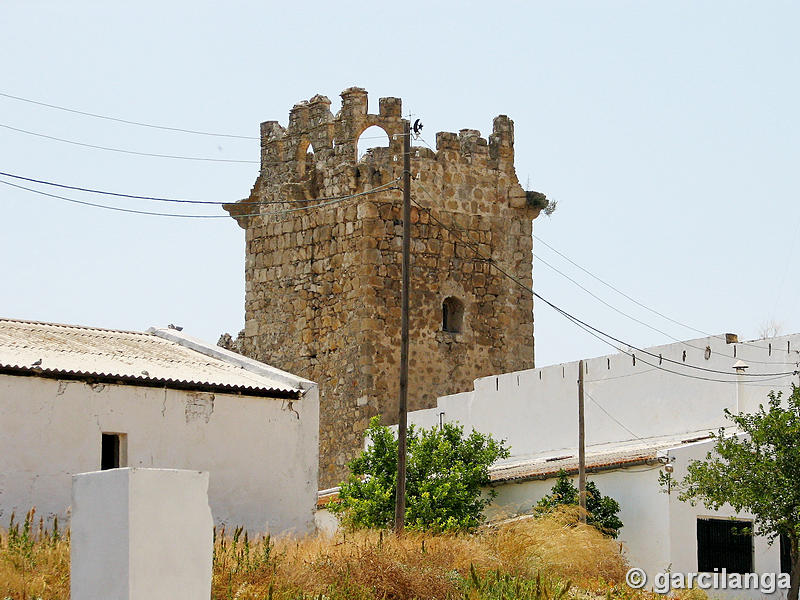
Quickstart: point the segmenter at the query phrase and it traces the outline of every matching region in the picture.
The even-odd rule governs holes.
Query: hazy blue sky
[[[354,84],[368,89],[372,109],[380,96],[402,96],[405,110],[423,119],[425,138],[433,142],[436,132],[475,128],[489,134],[493,116],[507,113],[516,123],[516,168],[522,183],[559,201],[555,215],[536,220],[534,234],[582,266],[648,306],[701,331],[753,337],[771,319],[781,324],[784,333],[800,331],[797,266],[800,230],[799,7],[792,2],[440,2],[436,3],[139,1],[128,3],[5,0],[0,5],[0,92],[105,115],[183,128],[257,136],[260,121],[276,119],[285,124],[291,105],[321,92],[338,108],[340,91]],[[244,233],[232,219],[184,220],[116,213],[72,204],[0,185],[0,312],[2,316],[134,329],[176,322],[193,334],[214,342],[222,331],[237,332],[243,325]],[[173,160],[94,150],[27,135],[0,127],[0,171],[75,185],[138,194],[221,201],[246,197],[257,173],[257,164]],[[257,161],[258,141],[207,137],[130,126],[57,111],[0,97],[0,124],[91,144],[155,153]],[[539,261],[534,266],[535,290],[583,319],[637,346],[697,337],[697,333],[660,318],[605,288],[537,241],[535,253],[620,310],[665,332],[658,333],[611,310]],[[537,362],[539,366],[611,351],[538,302],[535,309]],[[106,200],[130,208],[225,215],[221,208],[189,209],[151,202]],[[104,199],[70,192],[63,195],[96,202]]]

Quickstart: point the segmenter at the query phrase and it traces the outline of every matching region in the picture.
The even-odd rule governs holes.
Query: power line
[[[155,196],[147,196],[113,192],[78,186],[67,185],[46,180],[38,179],[0,171],[0,176],[10,177],[15,179],[71,190],[85,192],[116,197],[174,203],[181,203],[203,205],[220,205],[233,204],[232,202],[218,201],[206,201],[183,199],[170,198]],[[305,203],[312,200],[317,201],[321,201],[330,200],[343,197],[341,196],[331,196],[318,198],[297,200],[293,199],[253,201],[243,200],[235,203],[243,205],[260,205],[283,204]]]
[[[76,114],[132,125],[162,130],[208,136],[243,139],[258,140],[259,136],[248,136],[232,134],[211,132],[159,125],[148,123],[124,119],[65,107],[25,98],[1,92],[0,96],[11,99],[32,104]]]
[[[587,380],[586,383],[603,383],[609,381],[635,376],[643,375],[658,369],[652,368],[646,370],[620,375],[595,379]]]
[[[531,234],[533,238],[557,254],[576,267],[607,287],[618,293],[627,299],[641,307],[671,322],[708,337],[719,337],[719,335],[713,335],[707,332],[700,330],[668,316],[646,305],[627,294],[618,288],[607,282],[579,264],[534,234]],[[683,344],[696,349],[702,350],[702,349],[675,338],[659,330],[656,330],[670,338]],[[778,363],[767,361],[750,360],[749,362],[764,364],[798,364],[795,362],[788,362]],[[539,261],[546,264],[560,274],[562,273],[548,264],[537,255],[534,254]],[[750,344],[753,347],[767,350],[768,348],[754,344]],[[775,349],[789,353],[789,351],[776,347]],[[652,329],[649,325],[644,324]]]
[[[594,328],[561,309],[547,300],[537,293],[532,292],[534,296],[542,301],[579,327],[602,342],[617,350],[619,352],[636,359],[634,354],[615,345],[602,337],[595,332]],[[653,368],[684,377],[699,380],[713,382],[733,384],[739,383],[738,380],[713,378],[685,373],[669,369],[660,365],[654,364],[639,357],[639,361]],[[798,374],[796,372],[782,374],[766,381],[781,378],[784,376]],[[699,368],[690,364],[683,364],[687,367]],[[718,372],[727,375],[732,375],[722,371]]]
[[[695,328],[674,319],[642,303],[611,284],[602,279],[571,259],[536,235],[532,234],[533,238],[563,258],[571,264],[587,274],[602,284],[616,292],[632,302],[645,309],[673,323],[708,337],[713,337],[711,334]],[[541,258],[537,257],[540,261],[544,262]]]
[[[663,335],[684,346],[704,352],[704,348],[699,347],[677,338],[664,331],[653,326],[627,313],[607,302],[577,281],[549,263],[534,253],[534,257],[540,262],[578,287],[604,305],[631,320]],[[796,362],[769,361],[762,361],[754,359],[748,359],[752,363],[776,365],[776,364],[791,365],[796,365]],[[699,330],[694,330],[710,337],[720,337],[708,334]],[[737,358],[734,356],[722,353],[720,353],[728,358]],[[575,263],[571,263],[577,266],[591,275],[588,271],[584,269]],[[553,250],[559,254],[557,250],[548,245]],[[643,306],[643,304],[633,301]]]
[[[685,346],[702,351],[705,350],[677,338],[615,307],[596,295],[584,286],[555,267],[534,253],[534,257],[540,262],[568,280],[597,300],[608,307],[622,315]],[[534,238],[569,262],[611,289],[622,295],[636,304],[672,322],[709,337],[720,337],[695,328],[673,319],[643,304],[595,275],[535,235],[531,234]],[[800,365],[798,361],[785,362],[779,361],[762,361],[750,358],[747,362],[762,364]],[[428,148],[433,149],[425,139],[419,136],[421,140]],[[753,343],[752,347],[768,350],[768,349]],[[722,355],[732,359],[737,357],[722,353]],[[430,193],[420,184],[426,194],[430,197]],[[775,347],[788,353],[790,351]],[[693,367],[701,369],[703,367]],[[753,374],[746,375],[757,376]]]
[[[731,376],[729,372],[703,367],[689,363],[681,362],[658,355],[619,339],[591,325],[560,308],[529,288],[525,286],[533,295],[561,314],[591,333],[595,332],[600,335],[651,357],[681,366],[695,369],[707,372]],[[779,377],[798,374],[796,370],[790,372],[768,373],[741,373],[738,375],[754,377]],[[647,365],[680,375],[690,376],[685,374],[667,369],[663,366],[650,363],[643,359],[638,358]],[[624,350],[599,337],[594,336],[620,351],[636,359],[633,353]],[[691,377],[713,381],[735,382],[735,380],[720,380],[696,376]]]
[[[468,242],[464,241],[459,234],[459,237],[463,243],[472,249],[475,253],[486,261],[497,270],[504,275],[509,278],[536,297],[586,331],[617,350],[630,356],[635,359],[634,355],[612,344],[605,339],[596,335],[594,331],[615,341],[643,353],[659,359],[659,362],[665,360],[680,366],[688,367],[708,372],[730,375],[728,372],[715,369],[711,369],[691,364],[682,363],[668,358],[664,358],[660,355],[655,354],[618,339],[594,327],[561,309],[540,295],[503,269],[490,257],[483,256],[478,247],[471,240]],[[608,306],[626,316],[669,337],[674,340],[693,348],[700,349],[677,339],[634,318],[606,303],[590,292],[581,285],[548,264],[552,268],[557,272],[561,274],[577,285]],[[696,376],[691,375],[667,369],[660,365],[655,365],[640,358],[639,360],[652,367],[686,377],[692,377],[696,379],[729,383],[736,383],[736,380],[722,380]],[[772,373],[765,373],[761,374],[751,373],[741,373],[741,375],[756,377],[763,377],[774,376],[773,379],[777,379],[790,375],[797,375],[797,370],[792,372]],[[453,229],[442,222],[433,215],[431,209],[420,204],[416,200],[415,203],[426,211],[438,223],[452,233],[458,233]],[[795,365],[798,363],[776,363],[752,360],[751,362],[766,364],[791,364]],[[419,183],[424,192],[433,200],[432,196],[423,185]],[[425,139],[420,137],[424,144],[433,150],[429,143]],[[714,337],[699,330],[695,330],[710,337]],[[682,323],[676,321],[676,323],[683,325]],[[542,259],[537,257],[538,261]],[[656,313],[662,316],[661,313]],[[664,317],[670,320],[668,317]]]
[[[268,164],[258,160],[232,159],[228,159],[208,157],[194,157],[179,155],[145,152],[86,143],[23,129],[0,123],[0,127],[16,132],[41,138],[79,146],[94,149],[127,154],[141,156],[181,160],[196,161],[230,163],[249,164],[259,164],[266,166],[286,165],[289,161],[278,161]],[[383,139],[385,136],[365,136],[358,138],[358,140],[365,139]]]
[[[13,131],[29,135],[60,142],[95,149],[133,155],[182,160],[213,162],[253,164],[259,164],[261,161],[236,159],[229,159],[205,157],[192,157],[177,155],[142,152],[112,147],[90,144],[35,132],[14,127],[0,123],[0,127]]]
[[[44,107],[95,118],[131,125],[149,128],[183,133],[207,136],[230,138],[236,139],[259,140],[260,136],[253,136],[205,131],[160,125],[131,120],[85,111],[70,108],[0,92],[0,97],[3,97]],[[361,137],[358,139],[377,139],[388,137],[389,136],[371,136]]]
[[[231,215],[198,215],[171,213],[165,213],[124,208],[83,201],[34,189],[9,182],[0,180],[1,184],[49,197],[66,201],[71,203],[120,212],[152,216],[207,219],[231,218]],[[335,198],[315,204],[285,210],[236,215],[238,217],[254,217],[259,216],[263,217],[284,214],[323,207],[346,200],[398,188],[388,187],[398,182],[395,180],[391,182],[364,192]]]
[[[584,389],[584,394],[604,413],[622,428],[639,440],[643,439],[622,423],[617,419],[610,413],[597,401],[587,392]]]
[[[475,247],[474,242],[464,242],[459,232],[445,224],[433,215],[432,210],[415,200],[415,204],[427,211],[431,218],[452,233],[456,233],[463,243],[469,247],[479,256],[518,285],[549,306],[605,343],[624,353],[634,357],[633,354],[618,347],[595,334],[600,335],[649,356],[681,366],[708,372],[730,376],[729,372],[676,361],[671,359],[660,356],[621,340],[577,318],[554,304],[527,286],[516,277],[512,275],[502,268],[490,257],[485,256]],[[735,380],[722,380],[690,375],[668,369],[660,365],[655,365],[640,358],[647,365],[679,375],[714,381],[731,382],[735,384]],[[744,373],[740,375],[756,377],[795,375],[797,371],[777,373]],[[425,187],[419,184],[422,189],[428,196],[432,197]]]
[[[688,346],[694,347],[662,330],[655,327],[633,316],[610,304],[574,279],[561,271],[534,253],[535,258],[540,262],[574,284],[588,294],[604,305],[631,320],[642,325],[675,341]]]

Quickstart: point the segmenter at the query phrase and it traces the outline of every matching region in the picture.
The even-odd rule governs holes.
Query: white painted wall
[[[751,411],[764,402],[770,389],[790,391],[790,381],[798,382],[798,377],[759,378],[740,376],[738,382],[724,383],[681,377],[645,364],[658,362],[657,358],[633,351],[637,356],[636,365],[628,354],[615,354],[586,360],[586,441],[587,445],[634,439],[630,431],[643,438],[697,431],[706,428],[714,430],[727,423],[722,409]],[[409,423],[427,427],[453,421],[506,440],[514,457],[559,449],[575,448],[577,443],[577,390],[578,362],[573,362],[476,379],[473,391],[438,398],[438,407],[409,413]],[[794,372],[800,359],[800,335],[794,334],[750,343],[725,344],[724,337],[710,337],[646,349],[649,353],[684,364],[682,352],[686,351],[686,363],[731,373],[731,377],[690,369],[663,360],[661,367],[701,377],[736,379],[732,366],[739,359],[749,364],[748,373]],[[711,347],[710,358],[705,358],[705,347]],[[615,416],[618,424],[606,412]]]
[[[212,394],[122,385],[91,385],[81,382],[0,375],[0,524],[7,521],[12,510],[21,515],[35,505],[40,515],[64,514],[70,504],[70,479],[73,474],[99,470],[102,432],[126,433],[128,466],[174,468],[211,472],[209,498],[216,523],[230,526],[243,525],[253,533],[294,531],[301,534],[313,531],[317,486],[319,406],[318,389],[315,385],[299,400],[293,401],[226,394]]]
[[[669,536],[668,500],[667,494],[659,494],[658,477],[659,467],[638,466],[630,468],[589,474],[587,479],[596,483],[601,493],[612,497],[620,503],[619,516],[624,525],[617,540],[624,545],[625,553],[631,564],[649,570],[668,562]],[[541,498],[550,493],[557,479],[552,478],[545,480],[535,480],[518,483],[505,483],[494,488],[498,495],[487,509],[486,514],[491,521],[519,514],[531,513],[533,507]],[[577,476],[572,479],[577,488]]]
[[[208,502],[208,473],[181,470],[125,468],[75,475],[72,488],[71,549],[71,599],[77,600],[196,600],[209,597],[211,590],[213,546],[213,522]]]
[[[588,479],[596,483],[601,493],[612,497],[620,503],[619,516],[624,525],[617,540],[624,545],[625,553],[631,565],[645,569],[651,583],[657,572],[696,572],[698,567],[697,558],[697,517],[733,518],[752,520],[750,513],[738,513],[727,505],[717,511],[709,510],[701,505],[693,506],[678,500],[677,493],[666,494],[658,482],[658,473],[662,471],[663,465],[653,467],[639,466],[587,475]],[[499,494],[486,511],[490,521],[531,511],[532,506],[551,491],[556,478],[518,483],[505,483],[494,488]],[[674,447],[663,454],[674,458],[674,478],[679,481],[685,476],[689,461],[703,459],[713,446],[713,439]],[[779,545],[777,541],[771,546],[764,536],[754,536],[754,568],[756,572],[779,573],[780,563]],[[727,595],[745,598],[760,598],[762,594],[728,590]],[[721,591],[712,593],[712,597],[724,595]],[[577,477],[571,477],[573,482],[577,487]]]
[[[112,600],[127,599],[129,592],[130,564],[129,560],[130,540],[129,516],[130,510],[130,499],[128,470],[117,469],[102,472],[102,477],[73,476],[72,487],[72,504],[74,508],[71,516],[70,555],[70,597],[74,600],[88,600],[101,596]]]
[[[669,564],[673,572],[697,571],[697,561],[696,522],[698,517],[728,517],[753,521],[753,515],[746,512],[737,513],[730,505],[725,505],[718,511],[712,511],[699,504],[695,506],[678,500],[677,493],[669,495],[669,520],[670,526],[669,549],[669,562],[656,567],[663,572]],[[754,572],[763,573],[780,573],[780,547],[778,539],[771,546],[768,539],[763,536],[754,536],[753,543],[754,558],[753,563]],[[703,460],[713,446],[713,441],[704,441],[671,449],[666,453],[670,458],[674,458],[674,468],[673,477],[679,481],[686,475],[688,464],[693,460]],[[761,593],[728,590],[726,595],[738,597],[761,598]],[[780,597],[781,593],[775,592],[774,597]]]

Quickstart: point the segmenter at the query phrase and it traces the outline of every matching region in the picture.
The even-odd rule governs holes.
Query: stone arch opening
[[[297,175],[302,179],[308,178],[314,172],[314,148],[310,141],[305,140],[299,144],[296,157],[297,167]]]
[[[461,333],[463,329],[464,303],[456,297],[451,296],[444,299],[442,306],[442,331],[450,333]]]
[[[361,160],[371,150],[378,148],[388,148],[390,141],[388,133],[381,127],[377,125],[372,125],[364,130],[359,136],[357,142],[357,160]]]

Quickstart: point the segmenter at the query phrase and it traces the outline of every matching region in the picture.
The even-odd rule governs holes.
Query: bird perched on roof
[[[182,331],[183,327],[182,326],[178,326],[173,324],[169,324],[167,328],[172,329],[178,331]]]
[[[42,359],[40,358],[31,364],[32,367],[38,367],[42,365]]]

